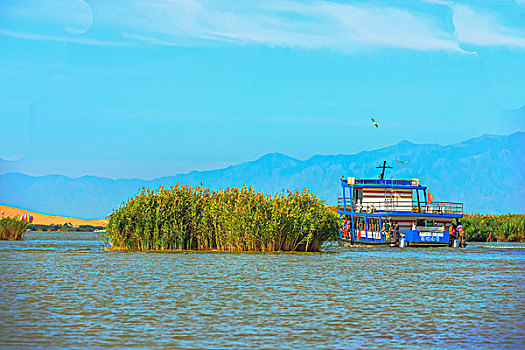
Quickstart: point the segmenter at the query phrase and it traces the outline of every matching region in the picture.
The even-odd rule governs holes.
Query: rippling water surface
[[[48,347],[239,348],[327,349],[372,347],[381,348],[525,348],[525,244],[471,244],[465,249],[439,248],[350,248],[328,247],[327,252],[310,254],[274,253],[165,253],[109,252],[100,249],[101,244],[95,233],[31,232],[20,242],[0,241],[0,347]]]

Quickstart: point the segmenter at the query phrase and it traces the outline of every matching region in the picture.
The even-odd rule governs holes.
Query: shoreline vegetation
[[[335,240],[338,234],[339,220],[337,213],[328,207],[325,202],[306,189],[301,192],[285,191],[272,195],[255,192],[251,187],[233,188],[215,191],[199,186],[194,188],[178,184],[167,189],[161,187],[157,190],[142,188],[140,192],[111,213],[104,238],[109,250],[139,250],[158,251],[181,250],[211,250],[239,252],[244,251],[261,251],[265,252],[284,251],[319,251],[321,244],[328,240]]]
[[[4,217],[0,219],[0,240],[23,240],[23,234],[29,226],[29,222],[20,219],[16,217]]]
[[[525,242],[525,214],[508,214],[496,215],[475,213],[473,214],[464,214],[463,218],[460,220],[464,227],[467,241],[480,241],[485,242],[489,241],[500,242]]]
[[[213,250],[236,251],[295,251],[305,248],[309,251],[317,251],[324,240],[333,240],[337,236],[338,222],[333,221],[336,207],[329,207],[306,189],[302,193],[288,191],[272,196],[257,193],[246,187],[239,190],[234,188],[221,191],[211,191],[200,187],[176,186],[168,190],[148,191],[143,188],[140,193],[117,209],[112,232],[104,234],[104,240],[109,249],[120,250]],[[498,215],[474,213],[466,215],[460,220],[465,230],[467,242],[525,242],[525,214],[504,214]],[[0,220],[0,240],[23,240],[23,233],[26,231],[103,232],[106,226],[99,225],[47,224],[30,224],[14,216],[4,216],[3,211]],[[319,217],[324,218],[327,231],[323,234],[306,232],[306,238],[296,231],[288,235],[284,231],[290,226],[308,231],[308,225],[322,231],[316,221]],[[283,243],[295,235],[302,238],[290,247],[291,242]],[[258,232],[237,233],[254,226]],[[217,232],[221,228],[228,233],[219,234],[219,245],[217,245]],[[218,216],[218,212],[227,209],[223,216]],[[181,228],[190,230],[189,234],[182,232]],[[263,206],[255,210],[254,205]],[[170,220],[170,212],[175,214]],[[202,239],[209,241],[203,245]],[[169,224],[175,225],[171,230]],[[239,214],[239,218],[231,217]]]
[[[105,230],[105,226],[86,225],[74,226],[71,224],[68,223],[64,224],[53,224],[49,225],[37,224],[30,224],[27,230],[34,231],[42,231],[75,232],[96,232],[100,231]]]

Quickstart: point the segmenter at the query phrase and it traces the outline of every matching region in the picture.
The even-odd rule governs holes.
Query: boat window
[[[433,227],[435,222],[434,220],[430,219],[429,220],[425,219],[417,219],[417,226],[426,227]]]
[[[363,197],[363,189],[361,188],[354,188],[353,191],[353,198],[357,200],[362,201]]]
[[[355,217],[354,220],[355,227],[353,228],[357,231],[366,229],[365,228],[365,225],[364,218],[360,217]]]
[[[368,221],[368,231],[380,231],[379,223],[379,219],[377,218],[369,218]]]

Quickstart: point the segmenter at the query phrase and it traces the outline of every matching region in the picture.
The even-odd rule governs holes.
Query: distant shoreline
[[[35,225],[31,224],[26,231],[41,232],[62,232],[66,233],[75,232],[86,232],[101,233],[105,232],[105,226],[94,226],[90,225],[72,226],[50,225]]]
[[[33,225],[58,225],[62,226],[63,225],[70,224],[74,227],[86,226],[105,227],[107,224],[107,219],[85,220],[71,217],[55,216],[38,213],[32,211],[19,208],[12,207],[4,205],[0,205],[0,217],[19,217],[24,214],[31,214],[33,217]]]

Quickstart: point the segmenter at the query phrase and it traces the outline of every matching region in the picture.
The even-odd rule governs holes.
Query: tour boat
[[[404,180],[384,179],[385,168],[392,168],[386,165],[386,160],[382,166],[376,167],[383,169],[378,179],[358,179],[354,177],[341,178],[342,194],[338,201],[338,212],[342,220],[341,241],[353,244],[386,244],[403,247],[410,246],[465,246],[463,231],[460,226],[461,235],[457,230],[459,221],[463,216],[463,204],[454,202],[436,202],[428,191],[427,187],[421,185],[419,179]]]

